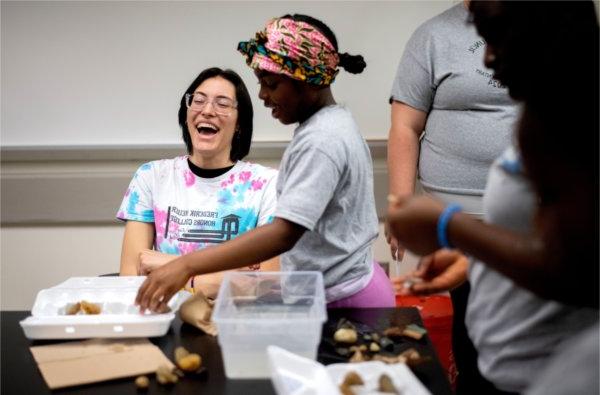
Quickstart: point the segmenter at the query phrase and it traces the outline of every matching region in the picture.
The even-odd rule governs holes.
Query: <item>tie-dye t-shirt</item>
[[[182,255],[232,239],[245,232],[272,221],[276,205],[276,187],[277,170],[239,160],[231,170],[222,175],[214,178],[200,178],[190,171],[186,155],[177,158],[153,161],[142,165],[136,172],[126,192],[117,215],[118,219],[154,223],[155,227],[155,249],[164,253]]]

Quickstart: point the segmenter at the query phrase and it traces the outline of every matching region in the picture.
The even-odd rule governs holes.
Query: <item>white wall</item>
[[[339,101],[347,103],[353,110],[365,137],[386,139],[389,126],[389,108],[387,101],[396,66],[408,37],[420,23],[452,5],[450,1],[302,1],[243,2],[223,1],[191,1],[123,2],[1,1],[2,32],[2,66],[1,141],[3,146],[31,146],[165,144],[181,143],[175,115],[182,92],[202,69],[215,65],[232,68],[238,71],[249,86],[256,110],[255,140],[260,141],[285,141],[291,138],[291,127],[285,128],[273,121],[258,99],[255,78],[236,49],[238,41],[249,39],[269,18],[289,13],[305,13],[324,20],[337,35],[341,51],[364,55],[368,66],[363,74],[355,76],[342,71],[334,85],[334,91]]]
[[[111,226],[40,226],[4,227],[0,229],[0,260],[1,264],[0,306],[1,310],[30,310],[38,291],[58,284],[70,277],[83,276],[96,276],[102,274],[118,272],[119,268],[120,248],[124,228],[118,224]]]

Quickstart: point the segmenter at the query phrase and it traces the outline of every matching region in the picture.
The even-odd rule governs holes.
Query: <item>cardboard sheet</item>
[[[49,388],[53,389],[139,375],[153,373],[163,364],[173,368],[173,364],[158,347],[154,345],[147,339],[93,339],[89,340],[31,347],[30,349]]]

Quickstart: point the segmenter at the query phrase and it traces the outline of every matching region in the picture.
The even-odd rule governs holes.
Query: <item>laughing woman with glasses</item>
[[[120,275],[145,275],[179,256],[232,239],[247,231],[270,222],[273,218],[276,202],[275,182],[277,177],[277,170],[241,161],[249,153],[253,128],[253,108],[247,89],[240,77],[234,71],[211,68],[205,70],[192,82],[181,99],[178,117],[188,155],[146,163],[137,170],[126,192],[116,218],[126,221],[121,258]],[[190,290],[201,289],[209,297],[216,296],[223,273],[191,277],[187,285]],[[274,259],[242,270],[278,270],[278,259]]]

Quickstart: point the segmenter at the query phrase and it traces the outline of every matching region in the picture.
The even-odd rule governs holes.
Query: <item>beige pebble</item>
[[[358,337],[356,331],[352,329],[344,328],[342,328],[337,330],[334,334],[334,340],[337,342],[342,343],[346,343],[351,344],[356,343]]]
[[[135,384],[138,389],[147,389],[149,386],[149,380],[147,376],[138,376],[135,380]]]

